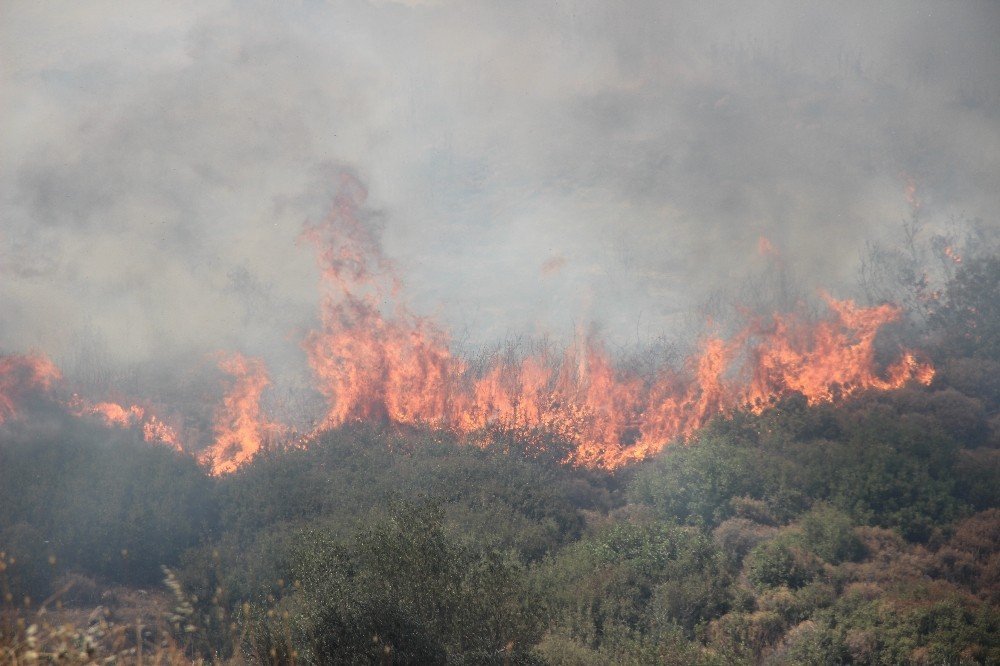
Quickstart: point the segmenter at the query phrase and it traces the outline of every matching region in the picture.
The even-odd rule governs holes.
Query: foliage
[[[854,561],[863,555],[863,544],[854,532],[852,523],[848,515],[828,505],[819,504],[801,518],[802,537],[801,541],[803,546],[826,561],[835,564],[845,561]]]
[[[747,578],[755,587],[762,588],[783,586],[795,589],[800,588],[814,579],[819,573],[820,568],[817,560],[806,551],[780,539],[776,539],[759,545],[750,552],[746,560],[745,569]]]
[[[941,336],[940,348],[950,356],[1000,361],[1000,256],[993,255],[976,258],[965,263],[946,287],[944,302],[936,311],[931,321],[932,330]]]
[[[54,555],[60,564],[124,582],[143,584],[159,582],[161,563],[175,561],[185,549],[195,545],[214,519],[213,483],[191,459],[161,446],[146,443],[133,436],[66,422],[55,433],[30,431],[4,433],[0,440],[0,532],[0,544],[12,534],[24,534],[25,524],[46,544],[35,555]]]
[[[295,590],[282,604],[282,613],[258,627],[255,634],[257,655],[264,662],[275,648],[281,655],[295,652],[302,663],[341,663],[390,655],[395,663],[530,663],[532,648],[542,634],[538,598],[524,583],[523,566],[509,551],[482,550],[446,533],[442,513],[436,506],[400,506],[343,544],[321,532],[305,531],[296,542],[290,572]]]
[[[682,628],[689,636],[701,622],[726,610],[731,602],[729,593],[730,573],[724,558],[708,535],[695,528],[637,519],[616,523],[568,547],[541,569],[539,582],[552,616],[557,617],[572,637],[593,648],[600,648],[607,639],[608,632],[631,631],[645,632],[673,627]]]

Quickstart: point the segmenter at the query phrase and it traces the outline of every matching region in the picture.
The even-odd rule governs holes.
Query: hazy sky
[[[438,316],[473,342],[516,332],[566,334],[578,323],[602,322],[613,339],[663,333],[711,289],[730,287],[769,262],[757,249],[766,236],[808,287],[851,285],[863,242],[890,232],[911,211],[904,192],[909,178],[916,184],[923,217],[933,224],[959,214],[996,223],[1000,192],[1000,2],[515,2],[46,2],[5,0],[0,15],[0,350],[42,349],[63,357],[84,340],[101,340],[114,358],[141,360],[169,350],[235,349],[273,356],[299,354],[298,341],[317,315],[317,274],[310,247],[297,240],[304,221],[321,215],[337,171],[350,170],[367,183],[387,254],[395,261],[416,310]]]

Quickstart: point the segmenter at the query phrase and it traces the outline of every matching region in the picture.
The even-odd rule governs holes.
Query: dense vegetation
[[[0,547],[5,552],[1,577],[9,605],[59,592],[69,576],[93,586],[156,586],[169,565],[172,584],[185,601],[171,620],[189,656],[262,662],[619,664],[624,663],[1000,663],[1000,264],[1000,259],[969,261],[958,273],[918,335],[939,370],[931,386],[864,394],[838,405],[809,406],[795,396],[758,415],[742,412],[713,422],[688,446],[673,446],[654,459],[613,474],[560,465],[558,448],[544,456],[497,432],[479,447],[463,445],[440,433],[352,427],[324,433],[308,446],[262,455],[232,476],[209,478],[188,456],[59,416],[6,426],[0,443]]]

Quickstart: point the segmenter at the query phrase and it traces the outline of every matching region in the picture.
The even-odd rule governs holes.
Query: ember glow
[[[758,254],[762,257],[774,259],[780,259],[780,253],[771,241],[766,236],[760,236],[757,245]]]

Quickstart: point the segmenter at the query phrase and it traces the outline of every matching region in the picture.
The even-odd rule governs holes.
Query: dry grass
[[[49,598],[38,604],[27,598],[15,600],[0,573],[0,585],[3,589],[4,602],[0,609],[0,664],[15,666],[34,664],[110,664],[164,666],[213,663],[242,664],[242,659],[207,659],[200,648],[205,645],[205,631],[199,624],[191,600],[184,593],[172,572],[164,569],[166,591],[152,591],[114,586],[102,592],[99,605],[86,607],[62,602],[77,581],[68,582]]]

